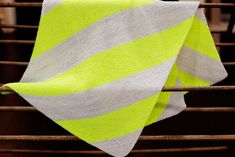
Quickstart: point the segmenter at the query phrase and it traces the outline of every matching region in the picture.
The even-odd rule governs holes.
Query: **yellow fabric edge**
[[[64,127],[68,129],[68,131],[89,142],[95,142],[102,141],[119,137],[135,131],[140,129],[145,126],[149,125],[151,123],[156,122],[164,110],[172,92],[166,92],[168,93],[161,92],[159,97],[159,92],[158,94],[145,99],[126,107],[124,107],[116,111],[98,116],[79,120],[55,120],[55,122]],[[173,85],[176,83],[178,74],[177,71],[176,66],[173,66],[170,74],[166,82],[166,85]],[[94,135],[93,134],[97,135],[97,133],[101,135],[98,140],[95,135],[95,137],[90,137]],[[120,128],[116,132],[111,130],[117,130],[114,128]],[[80,126],[80,121],[84,125]],[[87,127],[84,129],[79,129],[80,127],[82,128]],[[90,131],[91,134],[87,135]],[[155,110],[152,110],[154,106]],[[151,112],[151,117],[150,115]]]
[[[183,71],[179,69],[179,74],[181,82],[181,85],[184,86],[210,86],[212,83],[202,79],[198,77]]]
[[[185,41],[184,46],[185,46],[194,50],[213,59],[217,61],[220,61],[220,58],[214,43],[214,41],[211,35],[208,25],[207,25],[202,21],[196,17],[195,17],[190,31]]]
[[[88,142],[98,142],[112,139],[128,134],[132,133],[140,129],[157,121],[160,117],[169,101],[172,92],[162,92],[153,96],[140,101],[135,103],[131,105],[120,109],[116,111],[95,117],[85,119],[77,120],[55,120],[55,122],[65,128],[70,132],[75,135]],[[178,78],[183,86],[191,86],[198,85],[207,86],[211,84],[206,81],[200,79],[194,76],[184,72],[178,69],[174,66],[170,74],[170,76],[165,84],[167,86],[174,86]],[[114,131],[113,132],[114,128],[119,128],[118,131]],[[97,135],[98,133],[98,137],[92,135]],[[133,116],[135,118],[129,118]]]
[[[165,86],[175,86],[177,79],[180,83],[180,86],[210,86],[211,84],[212,83],[207,81],[190,74],[179,69],[175,63],[170,74],[167,81],[166,80]],[[151,114],[147,123],[146,122],[146,126],[151,124],[155,122],[159,119],[166,107],[169,101],[172,94],[172,92],[161,92],[157,102]],[[189,92],[183,92],[185,94]]]
[[[156,94],[148,98],[135,103],[129,106],[123,108],[119,110],[102,115],[86,119],[74,120],[53,120],[57,123],[76,136],[88,142],[97,142],[111,139],[127,134],[131,133],[144,127],[147,120],[156,102],[159,95],[159,93]]]
[[[148,121],[146,122],[146,126],[156,122],[161,116],[165,109],[169,101],[172,94],[172,92],[161,92],[157,102],[156,103],[150,116],[149,117]],[[179,78],[178,75],[178,70],[176,64],[174,64],[172,68],[168,78],[164,86],[174,86]]]

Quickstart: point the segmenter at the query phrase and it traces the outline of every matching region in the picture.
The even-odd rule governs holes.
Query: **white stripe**
[[[202,79],[210,82],[213,84],[218,82],[222,80],[227,77],[228,74],[227,73],[221,61],[217,61],[209,57],[184,46],[183,46],[177,58],[176,62],[179,69],[190,74]]]
[[[173,116],[178,114],[183,111],[186,107],[186,105],[184,99],[184,93],[182,92],[173,92],[170,97],[170,99],[164,111],[161,116],[157,121],[159,121]],[[180,81],[178,80],[175,86],[180,86]],[[157,104],[156,105],[157,107]]]
[[[113,139],[100,142],[92,143],[90,144],[100,149],[113,156],[118,157],[123,157],[127,155],[132,149],[137,141],[142,131],[142,129],[140,130],[130,134]]]
[[[43,3],[42,8],[41,15],[43,15],[50,11],[51,10],[56,6],[63,2],[65,0],[44,0]]]
[[[186,2],[187,6],[180,3],[156,2],[149,5],[126,10],[108,17],[96,23],[82,31],[76,34],[59,45],[39,56],[30,62],[28,67],[21,81],[22,82],[35,82],[45,80],[59,74],[64,72],[79,64],[86,59],[91,56],[97,53],[104,51],[120,44],[127,43],[133,40],[165,30],[193,16],[197,9],[198,3],[187,3]]]
[[[205,24],[208,25],[205,15],[202,8],[199,8],[197,11],[195,16],[199,19]]]
[[[30,103],[34,105],[37,109],[52,119],[59,120],[78,119],[92,117],[99,115],[117,110],[123,107],[127,106],[151,96],[155,94],[161,90],[176,59],[176,57],[154,67],[130,76],[101,86],[97,87],[85,92],[59,96],[36,96],[20,95]]]

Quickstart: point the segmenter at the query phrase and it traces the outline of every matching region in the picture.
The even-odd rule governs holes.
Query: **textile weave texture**
[[[36,42],[29,64],[23,76],[19,82],[10,83],[3,85],[12,89],[41,112],[62,127],[81,139],[113,156],[121,157],[126,155],[131,151],[138,139],[144,127],[163,119],[176,115],[186,108],[184,97],[185,92],[160,92],[164,86],[209,86],[222,80],[228,75],[221,62],[207,24],[203,11],[198,8],[199,2],[166,2],[155,0],[44,0]]]

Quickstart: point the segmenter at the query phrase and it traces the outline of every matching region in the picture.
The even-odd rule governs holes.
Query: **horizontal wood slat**
[[[235,135],[155,135],[153,136],[143,135],[138,139],[141,141],[235,141]],[[53,135],[49,136],[43,135],[0,135],[0,141],[76,141],[81,139],[71,135]]]
[[[42,3],[40,2],[15,2],[11,3],[7,2],[9,3],[5,2],[0,2],[0,7],[42,7]],[[200,3],[199,7],[202,8],[230,8],[235,7],[235,4],[233,3]]]
[[[35,43],[35,41],[33,40],[0,40],[0,44],[30,44],[30,45]],[[228,47],[235,46],[235,43],[216,43],[214,44],[218,47]]]
[[[235,66],[235,62],[223,62],[223,65],[226,66]]]
[[[173,87],[163,87],[162,91],[169,91],[167,92],[176,91],[174,92],[179,91],[235,91],[235,86],[210,86],[206,87],[202,86],[188,87],[177,87],[171,86]],[[1,86],[1,83],[0,86],[0,91],[2,91],[2,92],[4,91],[15,92],[11,90],[13,89],[9,89],[11,88]]]
[[[190,107],[186,108],[183,112],[207,112],[205,113],[210,112],[235,112],[235,107]],[[29,106],[0,106],[0,111],[3,112],[33,112],[38,111],[35,107]]]
[[[29,62],[25,62],[13,61],[0,61],[0,65],[7,65],[11,66],[9,65],[16,66],[28,66]],[[224,62],[222,63],[226,66],[235,66],[235,62]]]
[[[38,29],[38,26],[30,25],[14,25],[4,24],[0,24],[0,28],[10,28],[23,29]]]
[[[20,66],[28,66],[28,63],[30,62],[25,62],[11,61],[0,61],[0,65],[7,65]]]
[[[33,44],[36,42],[33,40],[0,40],[0,44]]]
[[[228,47],[235,46],[235,43],[215,43],[216,47]]]
[[[0,28],[8,28],[23,29],[38,29],[38,26],[34,25],[14,25],[0,24]],[[211,33],[227,33],[229,32],[225,29],[227,28],[219,29],[209,28],[211,29]],[[230,32],[228,33],[232,33],[234,32]]]
[[[103,151],[89,150],[44,150],[26,149],[0,149],[0,153],[19,153],[42,154],[85,154],[104,154],[104,152]],[[216,146],[214,147],[199,147],[181,148],[172,148],[154,149],[148,149],[132,150],[131,153],[164,153],[189,152],[195,152],[214,151],[220,151],[227,150],[227,146]]]

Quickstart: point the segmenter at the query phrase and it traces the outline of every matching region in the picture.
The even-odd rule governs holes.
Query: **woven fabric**
[[[161,92],[163,86],[209,86],[225,78],[227,74],[217,52],[202,10],[198,8],[199,2],[167,2],[152,0],[44,0],[41,18],[35,46],[28,66],[20,82],[10,83],[3,85],[12,89],[40,111],[59,125],[81,139],[94,146],[114,156],[125,156],[132,150],[144,127],[163,119],[173,116],[184,110],[186,106],[183,97],[186,92]]]

